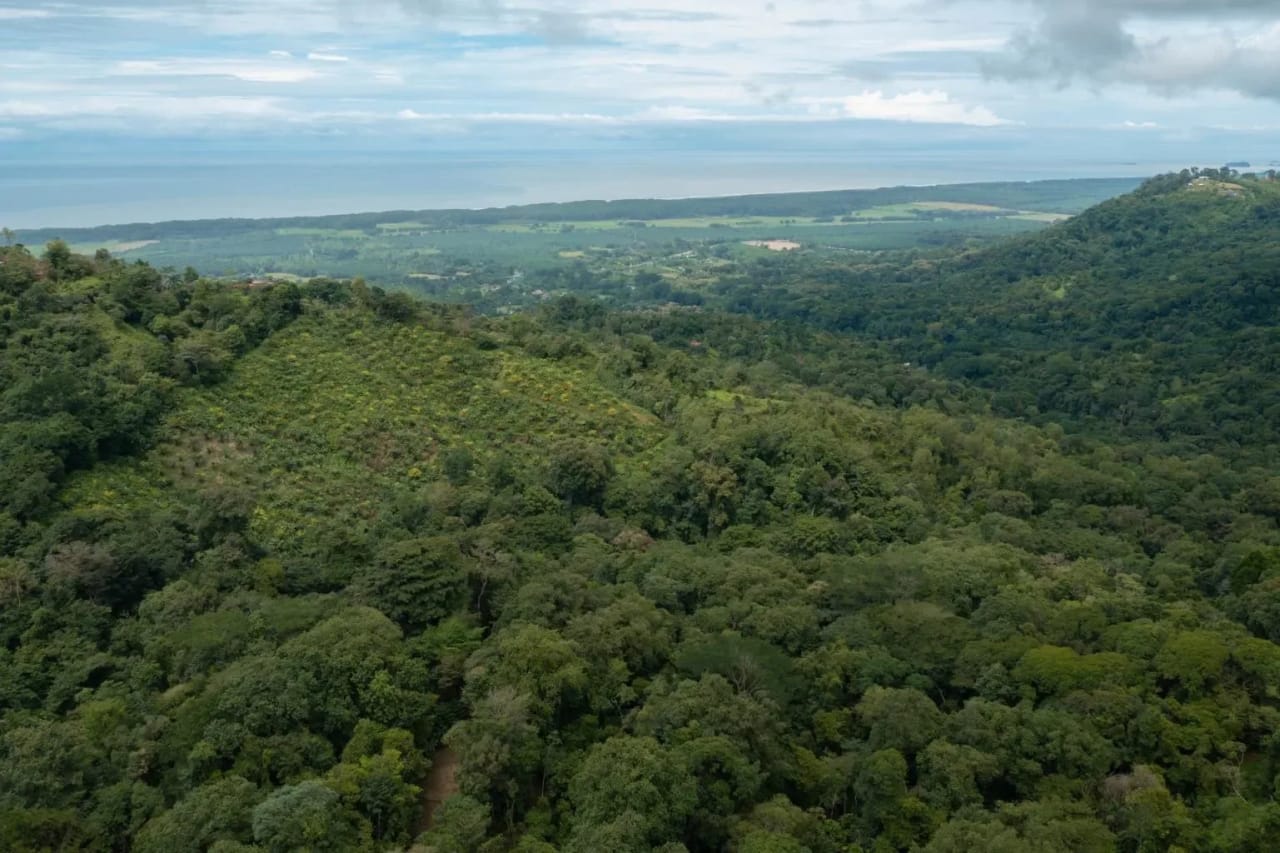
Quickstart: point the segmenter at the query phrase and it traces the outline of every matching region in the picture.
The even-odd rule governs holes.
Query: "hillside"
[[[1211,436],[1183,420],[1121,433],[1006,417],[1002,394],[1035,386],[1048,362],[1106,371],[1137,326],[1144,293],[1164,321],[1184,324],[1140,378],[1230,376],[1220,339],[1239,333],[1273,346],[1268,270],[1270,184],[1185,189],[1170,179],[1025,241],[949,258],[910,258],[893,273],[799,255],[740,267],[707,294],[730,301],[751,270],[781,281],[760,310],[829,297],[832,316],[850,317],[856,287],[872,302],[839,333],[672,305],[611,312],[596,298],[549,298],[540,309],[500,318],[336,280],[229,285],[50,246],[43,256],[0,247],[0,458],[8,488],[0,501],[0,850],[171,851],[752,851],[1213,851],[1253,853],[1280,835],[1280,482],[1266,430]],[[1059,314],[1036,314],[1038,277],[1074,275]],[[1203,299],[1205,287],[1232,288],[1256,270],[1255,302]],[[943,323],[915,345],[932,366],[902,365],[916,323]],[[977,341],[990,341],[990,373],[957,369]],[[1275,364],[1253,363],[1258,398],[1276,386]],[[1167,302],[1155,285],[1173,274],[1196,285]],[[1126,239],[1116,229],[1161,212],[1166,218]]]
[[[1257,448],[1276,441],[1280,402],[1273,376],[1280,365],[1280,342],[1275,334],[1280,304],[1280,182],[1230,175],[1186,173],[1153,180],[1132,194],[1103,203],[1061,225],[987,248],[907,262],[892,259],[854,264],[787,259],[721,288],[729,305],[764,316],[797,318],[880,342],[898,359],[992,391],[992,404],[1003,414],[1060,423],[1106,435],[1159,439],[1211,447],[1226,444]]]
[[[963,322],[947,321],[920,358],[953,375],[1002,386],[1001,406],[1012,413],[1037,408],[1073,419],[1136,423],[1165,439],[1176,436],[1257,444],[1276,441],[1280,398],[1271,378],[1280,367],[1280,344],[1274,332],[1280,321],[1280,182],[1181,178],[1149,183],[1142,191],[1099,206],[1055,231],[995,250],[962,266],[952,282],[953,313],[967,315]],[[964,330],[951,335],[952,323]]]

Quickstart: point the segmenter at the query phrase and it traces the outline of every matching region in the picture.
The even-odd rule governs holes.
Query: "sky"
[[[0,168],[120,162],[183,165],[236,159],[324,161],[340,153],[427,152],[606,158],[628,152],[771,152],[780,157],[856,151],[874,157],[954,151],[957,161],[978,156],[1014,162],[1073,157],[1086,172],[1090,163],[1280,161],[1280,0],[771,0],[9,0],[0,0]]]

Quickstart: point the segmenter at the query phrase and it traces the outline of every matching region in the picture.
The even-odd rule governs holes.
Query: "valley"
[[[700,199],[584,202],[478,210],[398,212],[275,220],[214,220],[20,232],[17,237],[36,246],[61,237],[88,255],[99,248],[159,266],[195,267],[207,274],[232,278],[275,275],[362,277],[375,284],[494,308],[529,304],[534,278],[559,272],[584,259],[615,265],[658,264],[664,258],[692,251],[701,256],[745,253],[744,244],[759,240],[797,242],[810,251],[829,254],[950,247],[1033,231],[1137,185],[1136,179],[1105,179],[901,188]],[[427,288],[422,281],[443,282]]]

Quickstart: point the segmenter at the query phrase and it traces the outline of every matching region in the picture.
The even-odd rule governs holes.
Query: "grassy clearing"
[[[920,210],[952,211],[959,212],[977,212],[996,213],[1007,212],[1006,209],[986,204],[966,203],[939,201],[924,201],[914,203],[910,206]]]
[[[391,232],[402,231],[418,231],[431,230],[430,226],[424,223],[410,221],[405,222],[379,223],[376,227],[381,231],[387,231]]]
[[[641,452],[659,442],[666,433],[656,418],[601,387],[594,378],[570,366],[533,359],[518,351],[479,349],[470,337],[413,326],[378,323],[353,315],[334,314],[301,320],[241,361],[230,379],[216,388],[184,391],[183,403],[168,422],[162,442],[144,459],[124,465],[101,465],[74,479],[62,498],[71,507],[111,506],[122,513],[147,506],[170,484],[194,490],[223,485],[243,486],[256,494],[255,533],[274,548],[296,549],[343,512],[372,516],[388,490],[412,488],[439,478],[437,457],[448,448],[466,448],[481,464],[500,450],[532,463],[545,459],[553,443],[565,437],[586,437],[623,452]]]
[[[940,201],[921,201],[886,205],[855,211],[851,215],[854,219],[871,221],[882,220],[905,220],[918,219],[930,213],[965,213],[998,215],[1013,215],[1014,211],[988,204],[967,203]]]
[[[294,228],[279,228],[274,230],[277,236],[288,237],[312,237],[345,238],[352,239],[363,238],[367,236],[365,232],[357,229]]]
[[[910,204],[894,204],[881,206],[853,212],[851,216],[856,219],[862,220],[914,219],[917,215],[917,209]]]
[[[93,244],[75,244],[71,246],[72,251],[77,253],[91,255],[100,249],[105,249],[115,255],[119,255],[141,250],[159,243],[159,240],[136,240],[134,241],[110,241]]]
[[[486,230],[501,233],[530,234],[552,234],[570,231],[607,231],[630,230],[641,231],[654,228],[677,229],[721,229],[801,226],[831,224],[831,221],[808,217],[746,217],[724,216],[641,220],[585,220],[543,223],[505,223],[487,226]]]
[[[1026,211],[1021,211],[1018,213],[1010,216],[1007,218],[1022,221],[1046,223],[1052,224],[1072,218],[1069,215],[1057,213]]]

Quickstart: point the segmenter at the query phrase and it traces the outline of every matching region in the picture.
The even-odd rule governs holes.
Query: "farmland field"
[[[278,275],[348,277],[360,275],[381,286],[409,290],[436,298],[466,300],[490,309],[525,303],[533,291],[550,291],[546,278],[660,270],[676,283],[700,277],[695,269],[674,275],[662,259],[691,252],[697,267],[715,263],[715,257],[768,256],[768,245],[785,245],[792,252],[843,254],[851,252],[934,251],[1039,230],[1132,187],[1134,181],[1116,179],[968,185],[675,200],[592,201],[484,210],[410,211],[268,220],[215,220],[24,232],[18,238],[31,246],[62,236],[85,254],[99,249],[179,270],[188,266],[231,279]]]

